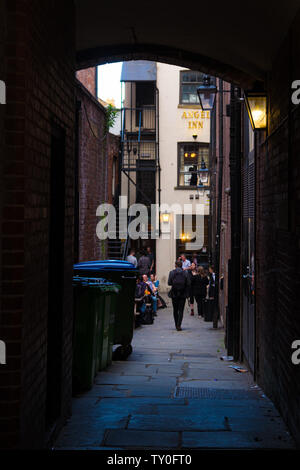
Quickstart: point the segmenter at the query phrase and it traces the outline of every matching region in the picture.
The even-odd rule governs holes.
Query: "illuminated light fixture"
[[[197,92],[200,104],[201,107],[203,111],[212,111],[214,104],[217,91],[217,87],[213,84],[212,85],[210,76],[205,76],[204,78],[203,85],[201,85],[197,88]]]
[[[252,90],[253,91],[245,91],[244,93],[246,106],[251,124],[253,130],[259,130],[267,128],[267,97],[265,92]]]
[[[170,219],[170,215],[166,210],[163,214],[162,212],[162,221],[165,223],[169,223]]]
[[[184,155],[185,158],[188,158],[189,157],[189,153],[186,152]]]
[[[182,233],[180,238],[182,242],[185,242],[190,240],[191,238],[189,234]]]
[[[191,158],[195,158],[197,154],[195,153],[191,153],[190,156]]]

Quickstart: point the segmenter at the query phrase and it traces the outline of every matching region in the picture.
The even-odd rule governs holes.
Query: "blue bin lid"
[[[127,261],[119,260],[99,260],[97,261],[87,261],[75,264],[74,267],[74,271],[95,271],[99,272],[104,271],[137,271],[133,264]]]

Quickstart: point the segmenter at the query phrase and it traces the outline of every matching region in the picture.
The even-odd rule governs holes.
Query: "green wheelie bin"
[[[132,342],[134,327],[134,314],[136,279],[138,274],[137,269],[130,263],[126,261],[116,260],[101,260],[99,261],[82,262],[74,265],[74,275],[83,276],[100,277],[116,283],[121,286],[121,290],[116,299],[114,338],[113,343],[118,346],[113,354],[113,359],[117,359],[124,360],[131,354],[132,350],[131,342]]]
[[[94,378],[98,370],[106,367],[111,360],[113,340],[115,298],[119,291],[119,287],[114,283],[109,282],[105,279],[80,277],[73,276],[74,298],[74,319],[73,342],[73,391],[76,392],[90,389],[93,384]]]

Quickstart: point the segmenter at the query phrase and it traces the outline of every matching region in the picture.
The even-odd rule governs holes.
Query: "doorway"
[[[60,416],[61,412],[62,380],[62,343],[64,292],[64,243],[65,199],[65,131],[58,125],[52,123],[51,152],[50,183],[49,231],[49,251],[48,294],[48,314],[47,337],[47,385],[46,408],[46,426],[50,430]]]
[[[242,222],[242,345],[243,355],[247,362],[253,374],[255,374],[255,347],[256,349],[255,320],[255,179],[254,136],[252,130],[249,125],[249,120],[245,118],[246,124],[250,127],[245,130],[245,157],[242,172],[243,215]]]

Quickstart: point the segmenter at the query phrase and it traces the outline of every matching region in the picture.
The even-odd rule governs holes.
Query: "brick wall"
[[[96,234],[96,227],[99,220],[96,216],[97,207],[102,203],[107,201],[108,196],[108,168],[106,155],[107,141],[105,134],[105,119],[106,113],[105,109],[86,89],[83,85],[77,82],[76,91],[76,96],[80,104],[78,137],[79,157],[79,189],[79,261],[105,259],[107,253],[106,242],[99,240]]]
[[[7,29],[4,66],[7,72],[7,104],[5,108],[5,145],[3,171],[1,186],[4,190],[1,232],[2,255],[1,262],[1,301],[0,338],[7,342],[8,365],[0,366],[0,441],[2,447],[41,447],[45,442],[46,387],[48,288],[49,203],[51,133],[51,122],[57,123],[66,131],[65,198],[65,211],[63,324],[62,328],[63,342],[61,378],[62,384],[61,419],[69,413],[71,396],[71,361],[72,295],[71,284],[73,253],[73,212],[74,92],[74,6],[71,0],[59,4],[59,16],[56,1],[19,0],[6,2],[7,14]]]
[[[97,92],[96,88],[97,84],[97,69],[96,67],[93,67],[85,69],[76,72],[76,77],[92,95],[95,97],[97,96]]]
[[[299,303],[298,294],[300,290],[300,246],[299,242],[300,224],[299,202],[300,194],[299,162],[300,140],[300,109],[292,105],[290,99],[290,87],[293,80],[300,78],[300,65],[298,59],[300,52],[299,34],[300,17],[298,17],[288,36],[284,42],[274,62],[268,83],[270,108],[270,120],[267,140],[262,134],[258,145],[257,168],[257,268],[257,302],[258,380],[266,392],[275,402],[300,444],[300,366],[293,365],[291,361],[291,344],[296,339],[300,339]]]

